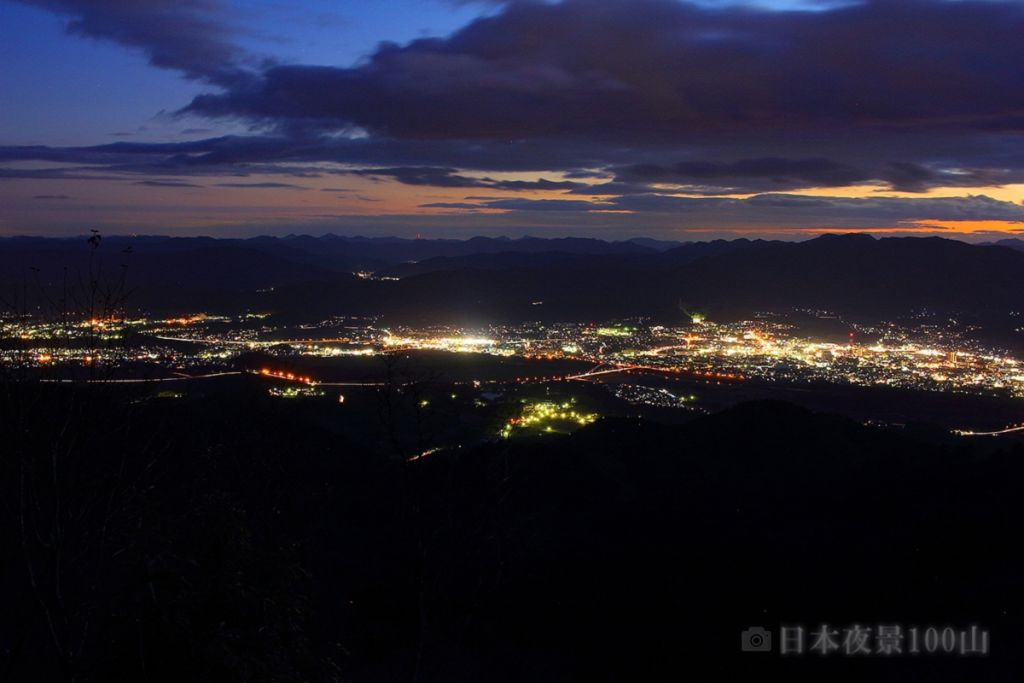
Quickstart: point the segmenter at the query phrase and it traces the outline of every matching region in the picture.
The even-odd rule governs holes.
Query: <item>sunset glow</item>
[[[1,86],[13,93],[0,134],[0,234],[80,235],[88,226],[112,233],[243,235],[301,233],[460,237],[470,235],[589,235],[619,239],[642,234],[665,239],[736,234],[799,236],[833,230],[975,236],[1017,233],[1024,218],[1024,173],[1019,136],[1021,40],[1019,3],[862,0],[838,5],[767,0],[744,5],[676,0],[565,0],[547,3],[452,3],[399,0],[386,15],[357,2],[331,8],[320,25],[294,23],[280,5],[214,0],[206,12],[197,5],[163,6],[123,16],[77,0],[53,2],[0,2],[0,37],[11,48]],[[891,39],[904,44],[898,69],[889,66]],[[78,85],[82,69],[90,69],[88,98]],[[828,83],[812,98],[802,84]],[[188,25],[189,41],[174,31]]]

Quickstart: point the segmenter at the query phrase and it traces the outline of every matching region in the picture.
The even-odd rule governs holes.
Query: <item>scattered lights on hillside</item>
[[[268,390],[268,395],[278,398],[322,397],[326,394],[323,391],[314,387],[298,387],[293,386],[282,388],[275,387]]]
[[[599,417],[599,413],[585,412],[577,409],[575,398],[559,403],[550,401],[528,402],[524,403],[518,416],[509,419],[500,431],[500,436],[507,439],[516,435],[534,433],[567,433],[596,421]]]

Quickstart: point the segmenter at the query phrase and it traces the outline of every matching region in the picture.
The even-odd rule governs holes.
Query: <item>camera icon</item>
[[[770,632],[761,627],[751,627],[741,632],[741,650],[744,652],[770,652],[772,649],[772,637]]]

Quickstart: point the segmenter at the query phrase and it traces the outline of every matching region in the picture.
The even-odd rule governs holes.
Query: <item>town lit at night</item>
[[[0,599],[0,683],[536,683],[700,681],[1014,682],[1024,680],[1024,565],[1016,558],[1024,508],[1024,1],[1006,0],[0,0]]]

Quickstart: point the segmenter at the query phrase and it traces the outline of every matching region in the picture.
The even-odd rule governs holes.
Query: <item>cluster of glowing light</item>
[[[635,384],[620,383],[607,385],[609,390],[617,397],[631,404],[668,408],[684,408],[690,410],[701,410],[692,404],[697,400],[697,396],[692,394],[687,396],[676,395],[667,389]]]
[[[710,384],[749,380],[789,383],[823,382],[1024,397],[1024,363],[1008,353],[983,346],[974,327],[956,319],[938,319],[927,311],[904,322],[847,322],[834,312],[806,309],[796,314],[847,325],[840,338],[829,341],[799,336],[785,314],[758,314],[757,319],[719,324],[687,310],[688,319],[676,325],[654,325],[639,318],[598,323],[526,323],[475,328],[447,325],[418,328],[381,328],[375,319],[332,318],[299,326],[301,338],[293,338],[295,326],[254,325],[226,326],[263,313],[226,318],[199,313],[163,320],[122,320],[115,316],[97,316],[68,325],[56,320],[11,315],[0,321],[2,337],[20,342],[0,351],[0,364],[27,366],[131,362],[166,364],[174,369],[224,367],[247,349],[264,349],[269,355],[360,356],[419,350],[513,356],[531,361],[589,361],[595,368],[588,371],[579,366],[537,363],[511,381],[521,385],[566,380],[602,381],[603,376],[619,373],[685,376]],[[98,343],[96,339],[117,339],[127,324],[151,340],[133,349],[118,349]],[[313,384],[311,377],[266,368],[266,375],[288,381]],[[163,342],[201,343],[201,348],[178,349]]]
[[[601,327],[596,329],[596,333],[598,336],[617,337],[625,337],[630,336],[633,332],[632,328],[626,327]]]
[[[518,416],[510,418],[500,430],[500,436],[505,439],[510,438],[518,431],[538,431],[543,433],[566,432],[595,422],[599,417],[598,413],[580,411],[575,408],[575,398],[561,403],[546,401],[524,403]]]
[[[315,355],[327,357],[350,356],[371,356],[377,354],[373,348],[366,347],[354,348],[349,348],[333,346],[321,347],[315,344],[310,352],[305,355]]]
[[[170,325],[185,326],[206,322],[211,320],[210,316],[204,313],[194,314],[194,315],[165,319],[159,322]]]
[[[107,327],[116,325],[122,322],[119,318],[111,317],[102,318],[94,317],[83,321],[79,325],[80,327],[97,329],[103,329]]]
[[[356,271],[352,273],[361,279],[369,280],[388,281],[396,281],[400,278],[392,276],[377,276],[374,272],[368,271]]]
[[[311,387],[286,387],[282,388],[274,387],[268,390],[268,395],[278,398],[320,397],[325,395],[323,391],[310,386]]]
[[[498,342],[494,339],[478,337],[401,337],[389,335],[382,340],[385,348],[401,348],[427,350],[440,350],[450,352],[495,352]]]
[[[638,354],[626,348],[600,357],[606,363],[618,361],[620,367],[630,367],[629,359],[639,355],[651,358],[648,364],[665,368],[679,368],[718,379],[750,377],[787,381],[817,380],[859,384],[874,384],[931,390],[985,392],[1009,390],[1012,395],[1024,396],[1024,389],[1015,378],[1020,376],[1017,359],[994,352],[982,352],[948,337],[930,341],[915,341],[905,332],[899,331],[869,344],[857,344],[852,336],[846,343],[826,342],[781,334],[779,328],[772,332],[747,323],[727,325],[703,323],[701,333],[681,332],[676,337],[681,343],[656,346]]]

